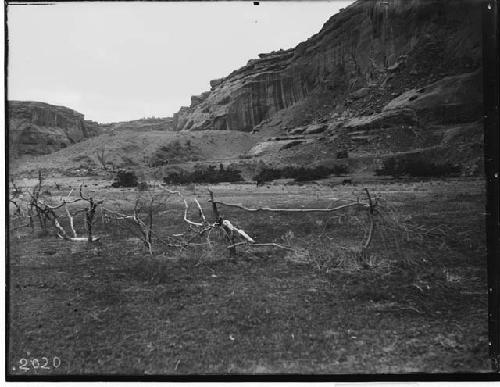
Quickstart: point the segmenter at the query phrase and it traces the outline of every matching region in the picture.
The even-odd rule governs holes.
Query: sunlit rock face
[[[34,155],[47,154],[96,135],[99,133],[99,125],[95,122],[84,119],[84,115],[68,108],[39,102],[9,101],[8,106],[9,134],[9,152],[11,156]]]
[[[318,114],[326,114],[346,107],[346,100],[364,99],[372,94],[374,88],[390,89],[391,83],[400,83],[394,86],[399,92],[449,76],[475,71],[481,64],[481,26],[480,1],[445,2],[437,0],[394,0],[382,1],[358,1],[332,17],[326,22],[320,32],[293,48],[260,55],[224,78],[210,81],[211,90],[191,98],[191,106],[181,108],[174,116],[174,126],[176,130],[199,130],[208,129],[250,131],[277,112],[287,108],[291,115],[295,106],[307,104],[311,111],[310,120],[314,120]],[[388,92],[378,103],[372,102],[364,115],[378,113],[393,96]]]

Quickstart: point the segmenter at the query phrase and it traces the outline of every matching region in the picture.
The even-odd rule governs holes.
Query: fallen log
[[[355,206],[359,206],[365,208],[370,208],[370,205],[358,202],[346,204],[337,207],[331,208],[323,208],[301,209],[293,208],[289,209],[283,208],[272,208],[266,207],[254,208],[250,208],[246,207],[241,204],[233,203],[229,203],[218,201],[214,201],[211,199],[208,201],[213,203],[211,204],[217,204],[228,207],[233,207],[241,209],[248,212],[260,212],[258,211],[267,212],[275,212],[296,213],[319,212],[323,212],[325,213],[338,211],[344,208]]]
[[[65,237],[58,234],[59,238],[72,242],[89,242],[89,241],[88,237]],[[100,240],[102,238],[93,236],[91,242],[96,242]]]

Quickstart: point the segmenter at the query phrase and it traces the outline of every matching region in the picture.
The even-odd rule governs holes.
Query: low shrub
[[[198,156],[196,154],[197,148],[193,146],[189,138],[185,143],[181,143],[179,140],[175,140],[168,144],[160,146],[159,148],[155,150],[151,156],[147,160],[148,166],[153,167],[158,167],[167,165],[172,162],[190,161],[194,161],[198,159]]]
[[[330,175],[341,175],[348,172],[348,168],[343,165],[336,165],[332,167],[320,166],[312,168],[288,166],[281,169],[268,168],[266,167],[259,172],[253,179],[255,181],[259,184],[270,181],[282,178],[292,178],[299,182],[304,181],[319,180],[327,177]]]
[[[116,173],[115,177],[115,181],[112,183],[112,187],[116,188],[123,187],[136,187],[138,184],[138,179],[136,175],[133,171],[121,170],[120,170]]]
[[[338,159],[344,159],[348,158],[348,151],[346,150],[341,151],[337,152],[336,157]]]
[[[137,188],[140,191],[147,191],[149,190],[149,186],[147,182],[143,181],[142,181],[138,183]]]
[[[405,176],[414,177],[447,177],[460,175],[461,170],[459,166],[448,163],[438,164],[419,158],[393,158],[395,157],[384,160],[383,167],[375,171],[377,176],[391,176],[397,178]]]
[[[221,164],[218,170],[215,166],[210,166],[206,169],[202,169],[189,173],[188,172],[172,173],[165,177],[163,179],[166,184],[183,184],[200,183],[213,184],[221,182],[235,182],[243,180],[240,170],[229,168],[225,170],[222,164]]]

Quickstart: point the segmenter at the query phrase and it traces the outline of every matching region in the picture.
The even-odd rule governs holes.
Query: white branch
[[[67,206],[65,206],[66,213],[68,217],[71,230],[74,238],[77,238],[77,234],[75,229],[74,226],[73,217],[71,215]]]
[[[279,209],[266,207],[256,208],[249,208],[244,206],[240,204],[232,203],[228,203],[217,201],[208,200],[213,203],[218,204],[229,207],[235,207],[250,212],[257,212],[261,211],[274,212],[304,213],[309,212],[332,212],[340,210],[347,207],[356,206],[360,206],[366,208],[370,208],[370,206],[366,204],[356,202],[342,205],[337,207],[331,208],[309,209],[299,209],[295,208],[287,209]]]
[[[88,237],[80,237],[72,238],[74,237],[69,237],[64,239],[74,242],[88,242]],[[92,237],[92,242],[100,241],[101,237]]]
[[[222,225],[232,232],[234,232],[238,233],[238,234],[249,242],[251,243],[255,243],[255,241],[243,230],[239,229],[232,225],[230,221],[228,220],[224,220],[222,223]]]
[[[184,221],[185,221],[189,224],[199,227],[202,227],[203,225],[203,223],[199,223],[191,221],[192,220],[187,219],[188,205],[187,201],[184,199],[183,199],[185,206],[184,217]]]
[[[112,214],[116,216],[115,220],[119,220],[130,219],[134,220],[134,216],[132,215],[126,215],[110,210],[106,208],[102,208],[103,212],[104,210],[105,216],[110,216],[105,214],[108,213]]]
[[[368,198],[369,204],[369,214],[370,224],[369,233],[367,239],[363,245],[363,248],[366,249],[368,248],[372,240],[374,228],[374,224],[373,213],[374,211],[373,204],[369,191],[365,187],[365,191]]]
[[[54,217],[54,225],[58,230],[58,236],[63,239],[67,239],[67,236],[65,231],[60,224],[57,218],[58,217]]]
[[[198,207],[200,216],[202,219],[204,224],[206,222],[206,218],[204,214],[203,210],[199,202],[195,197],[194,199]]]

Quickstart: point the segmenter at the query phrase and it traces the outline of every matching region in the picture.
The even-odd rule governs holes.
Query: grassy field
[[[338,373],[488,372],[486,261],[484,213],[485,185],[482,179],[412,182],[367,182],[363,186],[293,185],[276,184],[257,188],[246,184],[222,184],[212,187],[217,199],[254,206],[293,207],[324,207],[354,199],[365,186],[404,224],[414,225],[410,232],[392,229],[384,214],[376,215],[374,238],[364,265],[348,255],[339,256],[341,250],[355,246],[366,236],[366,214],[354,211],[329,214],[250,214],[234,208],[221,208],[222,215],[249,233],[258,242],[275,242],[292,246],[294,251],[267,247],[255,248],[238,247],[236,255],[230,257],[223,243],[213,234],[212,247],[201,245],[182,250],[157,244],[151,257],[130,231],[109,223],[96,225],[96,234],[103,238],[95,244],[73,243],[24,228],[11,231],[9,264],[10,284],[9,369],[12,374],[115,374]],[[129,212],[138,193],[133,189],[109,189],[109,181],[81,179],[107,206]],[[155,212],[154,225],[159,234],[186,233],[182,202],[171,199]],[[184,193],[190,200],[195,194],[211,217],[206,187],[189,187]],[[47,182],[53,198],[66,193],[78,180],[59,179],[60,192],[56,191],[51,180]],[[61,364],[44,369],[35,367],[33,359],[46,357],[51,366],[56,356]],[[194,205],[188,215],[197,221]],[[76,219],[76,227],[82,230],[81,219]]]

